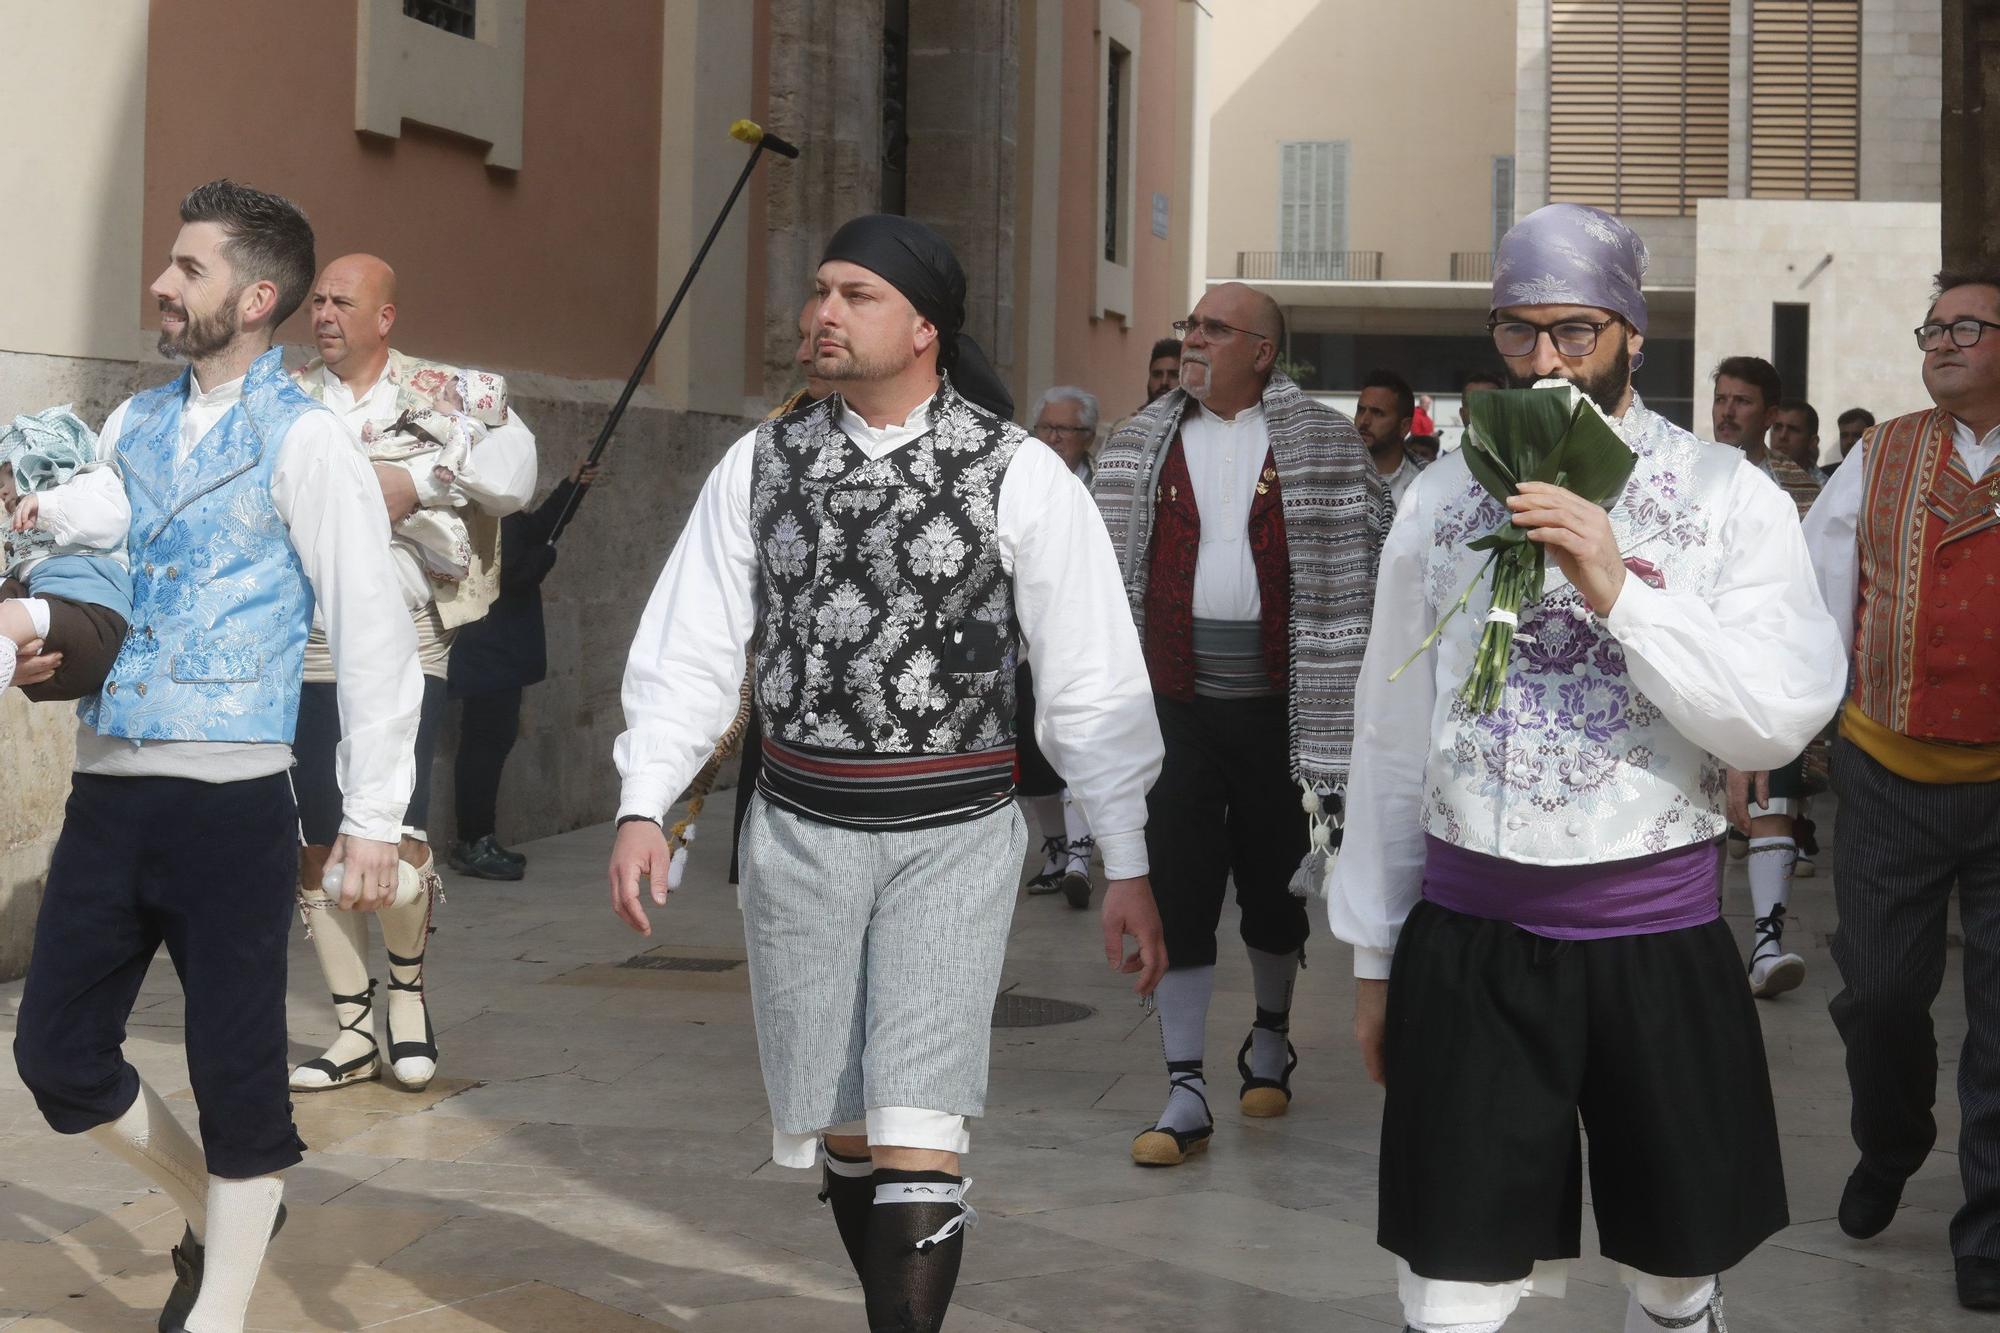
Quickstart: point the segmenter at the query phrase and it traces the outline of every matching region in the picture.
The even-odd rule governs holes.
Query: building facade
[[[185,191],[223,174],[295,198],[314,219],[322,261],[357,249],[382,255],[399,273],[397,345],[421,355],[505,371],[541,446],[545,490],[590,444],[741,168],[746,151],[726,130],[746,115],[803,148],[796,163],[767,156],[714,246],[608,454],[610,478],[581,508],[546,590],[551,678],[531,693],[501,812],[506,837],[524,839],[609,818],[617,799],[609,746],[622,725],[618,694],[626,649],[647,593],[708,470],[749,421],[797,385],[797,318],[825,238],[850,215],[902,211],[939,227],[958,249],[970,279],[969,322],[1026,411],[1050,383],[1079,383],[1101,394],[1110,417],[1141,396],[1148,346],[1193,300],[1199,7],[1188,0],[355,0],[281,7],[243,0],[96,0],[86,6],[0,0],[0,81],[13,116],[6,173],[35,204],[0,211],[0,235],[22,259],[0,317],[0,414],[70,402],[95,426],[123,396],[175,373],[152,349],[159,320],[145,289],[164,263]],[[0,741],[16,759],[0,777],[0,978],[20,972],[72,761],[70,713],[0,696]],[[453,731],[447,728],[432,808],[448,814]],[[303,313],[279,331],[280,342],[310,346]]]
[[[1922,402],[1914,355],[1886,373],[1921,308],[1924,277],[1938,266],[1940,0],[1417,0],[1387,12],[1346,0],[1238,3],[1216,10],[1210,132],[1236,145],[1211,171],[1208,280],[1258,280],[1285,304],[1293,331],[1290,353],[1314,387],[1340,402],[1379,364],[1440,398],[1439,422],[1455,421],[1454,396],[1467,370],[1495,368],[1483,328],[1494,243],[1514,219],[1552,201],[1591,203],[1623,216],[1649,243],[1649,336],[1638,388],[1673,420],[1706,428],[1707,371],[1722,354],[1759,354],[1798,368],[1794,385],[1832,411],[1858,404],[1888,413]],[[1830,254],[1838,280],[1807,272]],[[1885,307],[1882,293],[1908,289],[1904,303]],[[1327,51],[1340,51],[1338,68],[1319,68]],[[1932,249],[1911,246],[1928,226]]]

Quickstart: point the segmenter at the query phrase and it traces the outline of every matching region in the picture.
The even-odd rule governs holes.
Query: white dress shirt
[[[1110,541],[1091,496],[1052,450],[1029,441],[1018,446],[1000,484],[996,517],[1002,567],[1013,579],[1015,611],[1036,683],[1035,738],[1083,806],[1111,879],[1145,875],[1145,794],[1159,772],[1163,751],[1147,672]],[[747,646],[757,626],[757,548],[750,517],[756,431],[737,440],[708,478],[643,614],[627,664],[622,697],[628,729],[616,741],[613,755],[623,780],[620,813],[659,818],[685,789],[737,714]],[[928,429],[929,399],[900,423],[876,429],[846,408],[840,426],[866,457],[878,459],[914,441]]]
[[[1726,550],[1717,584],[1705,594],[1673,593],[1628,576],[1602,625],[1621,646],[1634,685],[1682,737],[1741,770],[1770,770],[1792,759],[1827,719],[1844,687],[1845,673],[1828,616],[1821,606],[1792,500],[1750,464],[1734,467],[1721,501],[1720,539]],[[1448,607],[1433,603],[1426,586],[1426,558],[1437,535],[1437,510],[1466,480],[1465,464],[1449,457],[1424,470],[1404,498],[1381,555],[1371,634],[1356,692],[1356,734],[1343,844],[1328,905],[1334,935],[1355,946],[1355,976],[1385,980],[1401,925],[1420,895],[1425,857],[1422,816],[1426,770],[1439,719],[1450,711],[1462,679],[1442,679],[1436,646],[1417,652]],[[1566,582],[1554,558],[1548,559],[1545,595]],[[1462,614],[1445,633],[1478,634],[1480,625]],[[1388,677],[1413,655],[1417,658],[1393,683]],[[1622,437],[1633,427],[1630,415],[1618,423]]]
[[[1388,475],[1387,484],[1390,490],[1393,503],[1399,506],[1404,496],[1424,469],[1406,452],[1395,471]]]
[[[413,479],[419,504],[426,508],[459,508],[469,504],[498,518],[523,509],[532,497],[537,478],[537,452],[534,434],[510,405],[507,424],[491,429],[467,451],[464,463],[450,483],[437,480],[429,455],[388,465],[403,468]],[[358,398],[330,367],[322,367],[325,405],[346,424],[358,440],[365,424],[389,425],[398,417],[397,388],[385,372]],[[398,537],[391,543],[397,580],[409,610],[419,610],[434,601],[435,590],[425,572],[420,552],[409,542]]]
[[[1225,621],[1257,621],[1261,616],[1261,594],[1248,529],[1249,513],[1270,448],[1267,424],[1260,402],[1225,420],[1201,403],[1184,416],[1181,431],[1183,454],[1195,492],[1201,532],[1191,612],[1198,619]]]
[[[1805,537],[1824,601],[1838,625],[1845,652],[1851,656],[1854,644],[1859,595],[1857,535],[1863,499],[1866,439],[1856,445],[1828,481],[1804,522]],[[1975,483],[2000,461],[2000,426],[1976,440],[1970,426],[1953,418],[1953,443],[1956,454]]]
[[[344,733],[336,753],[336,773],[344,798],[343,833],[384,841],[397,839],[414,782],[413,748],[422,694],[414,632],[407,614],[380,595],[396,578],[388,556],[388,527],[379,484],[349,430],[331,413],[309,410],[295,421],[280,443],[269,492],[331,631],[332,651],[339,670],[338,702]],[[170,776],[213,782],[240,781],[286,771],[293,765],[290,745],[274,742],[132,741],[79,727],[76,772],[112,776]],[[183,408],[179,456],[182,460],[241,398],[242,377],[204,392],[192,379],[193,393]],[[100,458],[113,459],[130,400],[113,410],[99,437]]]

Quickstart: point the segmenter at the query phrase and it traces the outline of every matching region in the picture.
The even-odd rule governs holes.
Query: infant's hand
[[[456,474],[452,469],[441,466],[437,466],[432,469],[432,475],[441,484],[450,484],[455,480]]]
[[[35,495],[21,497],[15,507],[12,516],[12,529],[17,532],[27,532],[35,528],[39,515],[39,497]]]

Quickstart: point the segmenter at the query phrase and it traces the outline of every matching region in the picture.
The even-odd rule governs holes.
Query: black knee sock
[[[869,1214],[874,1198],[873,1169],[868,1158],[852,1159],[834,1153],[824,1149],[823,1188],[818,1198],[830,1205],[841,1238],[858,1277],[865,1277],[865,1248]],[[858,1169],[859,1174],[847,1174]]]
[[[871,1333],[937,1333],[947,1313],[959,1271],[963,1245],[963,1224],[952,1226],[953,1221],[970,1215],[960,1201],[964,1182],[960,1176],[937,1172],[877,1169],[872,1178],[875,1194],[867,1229],[863,1285]]]

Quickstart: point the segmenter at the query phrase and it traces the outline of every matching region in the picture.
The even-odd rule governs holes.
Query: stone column
[[[1019,17],[1015,0],[923,0],[910,6],[907,213],[937,229],[953,246],[968,277],[967,332],[980,343],[1002,378],[1014,382],[1015,207]]]
[[[1994,159],[2000,152],[2000,0],[1944,0],[1942,95],[1942,243],[1944,262],[1948,268],[2000,262],[2000,162]]]
[[[766,167],[768,253],[764,314],[764,380],[766,396],[774,400],[796,384],[797,318],[827,236],[847,218],[880,209],[883,0],[770,0],[768,129],[802,147],[796,162],[773,158]]]

